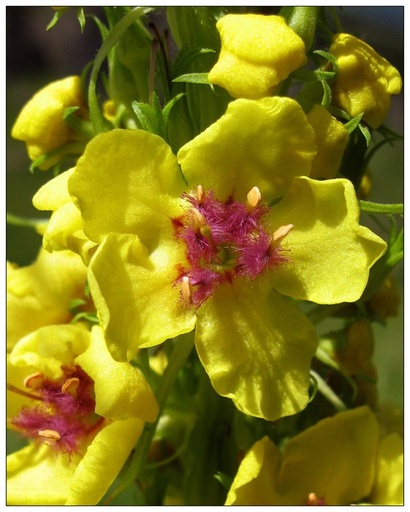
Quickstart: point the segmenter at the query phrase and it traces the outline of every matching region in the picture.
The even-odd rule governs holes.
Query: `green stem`
[[[336,411],[340,412],[346,410],[347,408],[343,401],[339,398],[336,394],[319,374],[313,370],[311,370],[311,374],[317,383],[317,388],[320,393],[332,404]]]
[[[138,479],[144,468],[156,429],[156,428],[169,394],[175,383],[180,371],[184,365],[192,349],[194,342],[194,338],[193,331],[189,333],[181,336],[176,339],[174,348],[156,393],[156,397],[159,407],[159,413],[156,422],[146,424],[143,432],[134,451],[134,456],[130,464],[127,474],[122,482],[111,494],[105,502],[105,504],[121,493],[127,487]]]
[[[9,213],[7,212],[6,216],[6,220],[7,224],[23,227],[28,227],[36,229],[41,225],[45,225],[48,223],[48,219],[42,218],[28,218]]]
[[[385,204],[377,203],[361,200],[359,200],[361,212],[371,213],[390,214],[404,214],[404,205],[400,203],[396,204]]]

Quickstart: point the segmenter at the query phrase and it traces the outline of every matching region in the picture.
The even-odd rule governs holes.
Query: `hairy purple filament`
[[[95,428],[100,422],[101,418],[95,414],[94,383],[78,366],[72,368],[64,367],[65,373],[61,379],[51,380],[37,373],[33,391],[38,398],[33,406],[24,406],[17,416],[11,419],[10,424],[25,437],[41,442],[45,442],[55,450],[70,454],[76,453],[79,449],[81,440]],[[30,388],[33,386],[28,379],[26,386]]]
[[[187,212],[182,221],[182,226],[177,231],[177,237],[185,242],[187,259],[190,267],[182,269],[180,281],[184,278],[191,288],[190,300],[197,308],[209,297],[218,286],[224,282],[231,282],[236,276],[244,276],[253,279],[260,275],[269,267],[276,266],[288,259],[280,255],[280,245],[274,245],[271,235],[266,231],[263,220],[269,210],[269,206],[259,203],[251,205],[232,200],[221,202],[215,198],[214,193],[210,192],[195,195],[185,194],[181,197],[189,204]]]

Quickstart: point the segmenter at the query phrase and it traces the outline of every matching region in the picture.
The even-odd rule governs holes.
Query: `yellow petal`
[[[84,457],[79,464],[72,479],[66,505],[96,505],[103,497],[125,463],[141,434],[144,426],[143,422],[135,417],[127,420],[113,422],[102,429],[93,440]]]
[[[30,506],[41,505],[64,505],[70,489],[70,482],[78,462],[77,458],[70,460],[68,456],[57,455],[45,444],[38,446],[32,444],[7,456],[7,505],[26,505]]]
[[[268,16],[253,14],[240,15],[228,14],[220,19],[217,23],[217,28],[220,33],[222,46],[218,61],[209,74],[209,81],[226,89],[235,98],[257,99],[270,94],[276,85],[289,76],[291,72],[303,66],[307,61],[304,44],[301,38],[289,27],[281,16]]]
[[[170,148],[162,138],[141,130],[122,130],[118,129],[98,135],[88,144],[84,154],[77,163],[76,170],[69,180],[69,190],[80,209],[84,224],[84,232],[93,242],[100,243],[107,233],[135,233],[149,249],[156,243],[159,233],[171,218],[176,218],[183,213],[179,197],[184,190],[185,184],[175,158]]]
[[[336,414],[317,423],[289,440],[285,445],[281,456],[272,441],[267,436],[256,443],[245,456],[228,494],[227,504],[244,505],[292,505],[299,506],[307,504],[311,492],[326,505],[351,505],[368,496],[372,485],[379,437],[379,428],[375,417],[369,407],[365,406]]]
[[[72,198],[68,190],[68,184],[69,178],[74,174],[75,167],[62,173],[42,186],[33,198],[33,203],[36,208],[40,210],[50,210],[53,212],[44,233],[43,240],[43,245],[49,252],[70,249],[81,256],[86,265],[89,261],[97,245],[84,234],[83,227],[83,222],[80,211],[74,203]]]
[[[33,198],[33,205],[39,210],[55,210],[63,205],[72,201],[71,197],[68,191],[68,180],[74,172],[76,168],[72,168],[58,175],[54,178],[50,180],[39,189]]]
[[[404,454],[403,439],[397,434],[393,433],[382,439],[380,444],[377,461],[377,465],[375,481],[371,495],[371,502],[376,505],[404,505],[404,469],[403,460]]]
[[[207,301],[197,311],[197,325],[195,342],[198,354],[217,392],[232,399],[239,410],[247,414],[273,421],[280,417],[294,414],[307,406],[310,377],[310,363],[316,349],[317,343],[316,335],[313,327],[303,313],[293,305],[267,290],[259,280],[248,282],[238,278],[232,284],[228,283],[221,285]]]
[[[192,330],[195,324],[195,316],[193,311],[182,303],[179,287],[174,284],[179,276],[179,268],[185,260],[184,248],[175,241],[171,221],[167,230],[156,234],[159,238],[156,249],[150,254],[136,236],[111,234],[107,236],[90,263],[89,281],[90,289],[100,317],[101,324],[104,329],[108,347],[114,358],[121,361],[130,360],[140,348],[153,346]]]
[[[264,201],[268,202],[283,195],[290,184],[294,176],[309,175],[313,159],[316,154],[315,134],[299,104],[292,99],[281,97],[269,97],[258,101],[238,100],[230,103],[226,113],[216,122],[194,139],[181,148],[177,156],[184,175],[191,187],[202,185],[204,190],[212,189],[220,202],[232,197],[239,201],[246,202],[248,192],[257,185]]]
[[[41,248],[34,263],[25,267],[17,268],[9,268],[7,274],[7,342],[8,350],[12,349],[16,342],[22,337],[44,325],[64,323],[68,322],[72,316],[69,310],[70,303],[72,299],[84,297],[84,291],[86,276],[86,268],[77,254],[67,251],[51,254]]]
[[[63,375],[62,365],[72,365],[76,356],[86,350],[90,341],[90,333],[84,328],[77,325],[66,325],[51,325],[43,327],[21,339],[15,346],[10,355],[10,362],[17,366],[31,366],[48,377],[53,379],[57,379]]]
[[[140,372],[129,363],[114,361],[107,349],[102,330],[98,325],[92,328],[91,342],[87,350],[80,355],[75,360],[94,382],[94,388],[96,400],[95,412],[101,416],[115,420],[119,420],[136,417],[144,421],[154,422],[158,413],[158,406],[152,391],[147,382]]]
[[[344,125],[331,115],[326,109],[319,105],[315,105],[307,115],[307,118],[314,130],[316,135],[317,153],[312,163],[312,169],[309,177],[316,179],[319,178],[334,178],[339,170],[344,151],[348,143],[349,135]]]
[[[280,266],[272,272],[275,289],[284,294],[299,299],[308,300],[322,304],[334,304],[344,302],[353,302],[359,299],[367,284],[370,268],[386,251],[387,245],[383,240],[367,228],[358,224],[360,212],[355,192],[350,180],[341,179],[318,181],[302,177],[295,179],[286,196],[270,210],[271,222],[278,226],[293,224],[293,228],[282,241],[283,255],[289,258],[289,263]]]
[[[225,505],[271,505],[275,504],[275,493],[273,483],[277,478],[280,467],[280,452],[271,440],[266,436],[254,444],[246,454],[240,465],[238,472],[228,493]]]

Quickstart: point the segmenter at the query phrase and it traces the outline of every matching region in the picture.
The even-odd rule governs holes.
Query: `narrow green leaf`
[[[188,73],[190,74],[185,74],[178,77],[173,80],[173,82],[184,82],[198,84],[206,84],[210,85],[209,82],[208,77],[208,73]]]
[[[362,120],[363,113],[349,120],[344,126],[346,130],[347,130],[349,134],[353,132],[360,124],[361,118]]]
[[[86,21],[86,19],[83,7],[78,7],[77,10],[77,18],[79,22],[81,31],[82,34],[83,32],[85,27]]]
[[[46,28],[47,31],[54,27],[58,21],[61,17],[63,15],[71,8],[69,7],[65,7],[67,8],[60,8],[57,10],[56,10],[53,18],[49,24]]]

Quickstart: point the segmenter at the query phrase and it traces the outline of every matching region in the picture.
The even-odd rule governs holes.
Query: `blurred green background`
[[[82,35],[73,9],[62,18],[54,29],[45,31],[54,14],[50,7],[15,7],[7,6],[6,11],[6,144],[7,153],[6,206],[9,213],[25,217],[48,217],[47,213],[36,211],[31,202],[33,194],[51,177],[47,172],[36,171],[32,174],[28,171],[30,163],[23,143],[10,138],[10,131],[19,111],[32,95],[49,82],[74,74],[80,74],[84,66],[94,58],[101,44],[98,30],[92,21],[88,21]],[[404,65],[404,7],[344,7],[340,14],[345,31],[361,37],[399,69],[403,77]],[[403,346],[403,309],[401,305],[399,317],[389,320],[387,327],[375,326],[376,340],[376,363],[379,369],[381,399],[401,404],[403,400],[404,351]],[[372,162],[373,189],[370,200],[391,203],[404,201],[404,177],[403,142],[392,147],[386,144]],[[22,265],[30,264],[35,258],[42,239],[30,228],[7,226],[6,254],[9,261]],[[403,134],[403,93],[392,98],[392,107],[386,125],[397,133]],[[403,292],[403,264],[394,273],[402,296]],[[101,13],[101,7],[86,8],[87,13]]]

